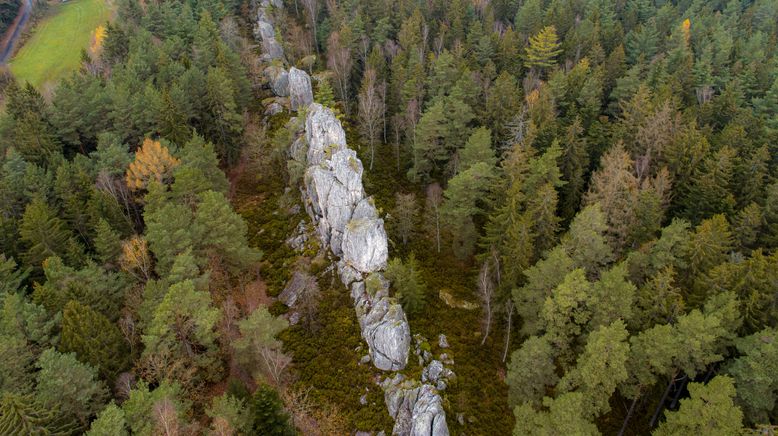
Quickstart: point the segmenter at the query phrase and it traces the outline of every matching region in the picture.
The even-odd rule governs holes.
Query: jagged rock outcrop
[[[305,138],[308,146],[307,159],[307,165],[312,166],[317,165],[329,156],[331,156],[336,152],[346,148],[346,142],[345,133],[339,121],[331,110],[325,108],[317,103],[309,106],[305,124]]]
[[[371,198],[366,197],[362,182],[363,166],[356,153],[347,147],[345,132],[332,111],[314,103],[310,75],[293,67],[288,71],[271,65],[265,72],[271,88],[278,97],[289,97],[289,106],[294,112],[307,108],[304,131],[290,146],[290,157],[305,167],[303,196],[306,209],[324,246],[341,259],[336,264],[338,274],[343,284],[350,289],[362,335],[370,352],[363,360],[372,362],[379,369],[390,371],[402,370],[407,364],[411,341],[410,328],[405,314],[399,303],[389,296],[389,283],[381,273],[388,259],[388,244],[384,224]],[[386,404],[395,422],[393,434],[402,435],[449,436],[440,395],[431,384],[407,381],[399,374],[382,382]],[[281,6],[281,0],[262,0],[258,9],[256,34],[261,39],[265,58],[271,60],[283,58],[283,50],[276,40],[269,9]],[[294,305],[313,277],[296,272],[280,296],[289,305]],[[425,368],[426,378],[432,382],[436,380],[446,370],[435,367]],[[287,242],[296,247],[305,242],[304,238],[293,237]]]
[[[273,92],[276,96],[283,97],[289,96],[289,73],[283,67],[276,65],[271,65],[266,67],[263,72]]]
[[[382,218],[378,218],[378,214],[370,198],[365,198],[357,205],[343,234],[342,246],[343,258],[345,262],[360,272],[368,273],[385,269],[388,257],[388,244]]]
[[[313,95],[310,76],[306,72],[293,67],[289,71],[289,83],[290,101],[292,110],[297,110],[304,108],[313,103]]]
[[[346,287],[350,286],[363,337],[368,345],[371,359],[376,368],[387,370],[401,370],[407,363],[410,341],[410,331],[406,317],[400,305],[388,295],[388,284],[380,274],[371,277],[372,286],[366,286],[366,274],[377,272],[385,267],[388,256],[388,245],[383,223],[371,199],[366,197],[362,183],[363,166],[355,152],[347,147],[344,130],[332,111],[318,104],[311,104],[308,110],[305,126],[305,135],[308,146],[306,157],[308,166],[304,178],[307,211],[315,223],[321,240],[341,261],[337,263],[339,276]]]
[[[446,415],[442,405],[442,401],[438,393],[432,386],[405,379],[402,375],[398,374],[393,378],[388,379],[381,385],[384,390],[385,400],[389,413],[395,421],[393,435],[406,436],[449,436],[446,420]]]
[[[283,59],[284,55],[283,49],[276,39],[275,34],[275,30],[270,16],[268,10],[271,6],[281,8],[283,3],[278,0],[274,0],[270,1],[262,0],[257,9],[257,21],[255,27],[255,36],[261,41],[263,54],[263,58],[266,60]]]

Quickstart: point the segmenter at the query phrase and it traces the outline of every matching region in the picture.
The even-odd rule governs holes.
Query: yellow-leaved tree
[[[157,181],[163,183],[171,177],[172,171],[180,162],[180,160],[172,156],[167,148],[159,142],[146,138],[139,149],[135,152],[135,160],[130,164],[126,174],[126,182],[129,188],[134,191],[146,188],[152,179]]]

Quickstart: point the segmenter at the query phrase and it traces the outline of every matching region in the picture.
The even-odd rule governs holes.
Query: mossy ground
[[[308,392],[308,397],[316,407],[334,406],[352,429],[391,431],[393,422],[386,409],[382,391],[376,383],[382,374],[370,364],[359,364],[360,359],[367,353],[349,294],[336,277],[325,273],[319,280],[322,296],[319,306],[317,320],[312,329],[298,324],[287,329],[280,335],[286,352],[293,358],[291,373],[294,387]],[[267,286],[269,295],[277,296],[286,284],[301,256],[313,256],[314,252],[297,253],[286,245],[285,240],[293,234],[298,223],[306,217],[296,188],[285,194],[285,175],[266,153],[259,163],[253,164],[242,172],[237,181],[232,203],[247,223],[250,243],[263,251],[261,275]],[[275,129],[282,127],[288,117],[274,117],[270,122],[267,137],[271,138]],[[284,312],[287,308],[277,301],[271,308],[276,314]],[[301,210],[293,215],[288,212],[296,203]],[[360,404],[360,396],[367,394],[367,405]],[[311,262],[311,273],[323,269]]]
[[[447,415],[447,423],[452,434],[483,435],[509,435],[515,422],[507,401],[508,389],[505,379],[505,365],[502,361],[504,342],[505,323],[501,316],[495,318],[487,342],[482,346],[482,313],[481,309],[469,310],[448,307],[437,295],[442,288],[449,291],[459,300],[478,302],[475,290],[477,269],[472,263],[458,261],[452,251],[444,245],[439,254],[432,241],[419,235],[413,237],[406,247],[390,238],[390,257],[407,257],[412,251],[418,260],[427,289],[426,306],[420,314],[409,318],[412,333],[426,337],[432,353],[437,359],[441,353],[447,353],[454,361],[453,370],[458,376],[442,394]],[[359,147],[360,140],[353,128],[347,128],[348,144],[356,149],[365,167],[363,179],[366,192],[374,197],[378,209],[383,213],[392,212],[396,192],[415,193],[420,209],[424,202],[424,192],[421,186],[409,182],[403,168],[398,173],[393,145],[377,145],[373,170],[369,169],[370,149],[366,146]],[[419,379],[421,368],[414,360],[405,371],[407,376]],[[442,350],[438,345],[438,334],[446,334],[450,347]],[[457,414],[462,414],[464,425],[457,423]],[[408,156],[401,154],[401,162],[407,162]],[[518,320],[514,316],[514,327]]]

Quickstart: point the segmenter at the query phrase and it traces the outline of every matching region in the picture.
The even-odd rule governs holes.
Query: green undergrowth
[[[322,293],[315,324],[311,327],[299,325],[292,326],[280,334],[285,350],[293,359],[291,370],[294,387],[307,392],[314,406],[324,409],[333,405],[345,419],[349,428],[370,431],[384,430],[389,434],[394,423],[386,409],[382,390],[376,383],[383,374],[370,364],[359,364],[360,359],[368,352],[361,337],[356,315],[348,292],[334,276],[327,275],[321,282]],[[247,223],[250,243],[262,250],[264,255],[261,272],[270,296],[277,296],[288,281],[301,256],[313,258],[319,250],[316,241],[309,241],[303,253],[294,252],[285,242],[294,232],[298,223],[307,217],[301,203],[300,195],[296,188],[285,194],[286,176],[273,161],[270,141],[264,148],[259,169],[246,169],[238,180],[233,201]],[[273,138],[275,132],[286,124],[288,114],[270,117],[267,138]],[[317,274],[326,267],[316,260],[308,262],[311,274]],[[277,315],[289,311],[286,306],[276,300],[270,310]],[[295,205],[300,206],[300,212],[291,215],[287,212]],[[367,405],[360,404],[360,398],[367,393]]]
[[[318,322],[310,330],[298,324],[282,332],[281,336],[286,352],[293,356],[294,371],[297,377],[296,384],[302,388],[310,388],[309,398],[317,403],[335,405],[347,420],[350,428],[358,430],[383,430],[390,434],[393,422],[386,409],[382,390],[376,383],[382,374],[369,363],[360,365],[359,359],[367,354],[367,349],[360,335],[360,331],[352,303],[346,289],[335,279],[334,286],[323,292],[318,312]],[[360,404],[360,397],[367,393],[367,405]]]
[[[412,334],[420,334],[426,338],[434,358],[439,358],[441,353],[445,353],[455,361],[451,368],[457,375],[442,394],[449,428],[452,434],[472,434],[497,435],[510,434],[514,425],[513,415],[507,402],[508,388],[505,379],[506,366],[502,361],[505,337],[505,324],[502,316],[495,316],[487,342],[482,346],[482,311],[448,307],[438,296],[442,288],[459,300],[478,303],[475,291],[477,269],[473,264],[460,262],[444,243],[439,254],[432,242],[417,234],[406,247],[389,236],[390,258],[397,257],[406,258],[411,252],[415,254],[427,286],[426,307],[417,315],[409,317]],[[424,203],[424,187],[410,183],[405,176],[404,168],[398,172],[392,145],[378,145],[373,170],[369,170],[369,150],[368,146],[358,147],[359,139],[352,129],[347,129],[349,146],[357,150],[365,168],[363,180],[366,192],[374,197],[377,208],[385,214],[393,209],[396,192],[415,193],[421,210]],[[420,368],[416,356],[412,354],[408,367],[404,372],[408,377],[420,378]],[[442,350],[438,345],[438,334],[446,334],[450,347]],[[464,425],[459,424],[458,418],[461,413]],[[519,319],[514,318],[514,328]],[[408,157],[404,156],[402,161],[407,162]]]

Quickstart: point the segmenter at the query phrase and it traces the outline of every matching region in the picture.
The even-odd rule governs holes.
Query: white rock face
[[[305,134],[308,145],[307,164],[311,166],[317,165],[338,151],[346,149],[346,142],[345,133],[339,120],[337,119],[332,111],[316,103],[310,105],[308,114],[305,125]],[[294,75],[290,73],[290,89],[294,89],[291,84],[294,80]]]
[[[410,330],[404,312],[399,304],[387,297],[382,297],[371,306],[369,311],[364,317],[362,335],[370,346],[370,355],[376,367],[383,370],[397,371],[406,367],[410,342]]]
[[[263,72],[269,83],[273,92],[276,96],[283,97],[289,96],[289,74],[283,67],[272,65],[265,68],[264,72]]]
[[[410,329],[404,312],[399,303],[389,296],[389,284],[379,272],[385,268],[388,256],[388,244],[384,224],[371,199],[366,198],[362,183],[363,165],[354,151],[348,148],[344,130],[332,111],[314,103],[310,76],[303,71],[292,67],[288,72],[279,66],[269,66],[265,72],[274,94],[279,97],[289,97],[289,107],[295,111],[307,108],[304,136],[291,143],[290,157],[305,165],[304,186],[305,207],[316,226],[316,231],[324,245],[341,258],[337,263],[338,276],[350,290],[363,337],[368,345],[369,355],[364,357],[381,370],[401,371],[407,364],[411,340]],[[448,436],[448,431],[439,396],[430,385],[419,386],[417,382],[399,389],[394,383],[386,386],[384,395],[391,414],[396,420],[394,434]],[[283,50],[276,40],[270,12],[273,7],[281,7],[281,0],[261,0],[257,16],[256,36],[261,40],[265,60],[283,59]],[[292,306],[311,278],[301,274],[295,274],[280,297]]]
[[[412,414],[412,426],[410,436],[425,436],[429,435],[434,436],[448,436],[449,434],[441,398],[431,386],[425,384],[420,388]]]
[[[395,420],[393,435],[408,436],[449,436],[445,412],[442,407],[442,401],[439,395],[433,387],[427,384],[420,385],[416,382],[404,379],[403,375],[399,374],[393,378],[385,380],[382,385],[385,395],[385,400],[389,413]]]
[[[298,110],[307,107],[313,103],[313,96],[310,76],[306,72],[293,67],[289,70],[290,96],[291,106],[292,110]]]
[[[388,257],[388,242],[382,219],[378,217],[377,212],[369,199],[363,199],[356,207],[344,232],[342,246],[343,258],[346,263],[361,272],[368,273],[385,269]]]

